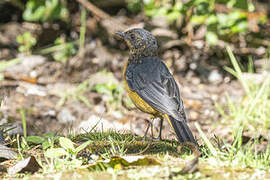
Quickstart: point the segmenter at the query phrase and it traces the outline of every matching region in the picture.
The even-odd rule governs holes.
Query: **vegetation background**
[[[172,179],[270,179],[270,149],[269,144],[270,110],[270,1],[266,0],[94,0],[0,0],[0,7],[0,160],[0,173],[2,178],[47,178],[51,177],[93,179],[98,177],[116,179]],[[150,117],[138,111],[127,96],[123,86],[122,68],[128,57],[128,50],[125,44],[115,39],[114,33],[134,27],[146,28],[156,36],[159,46],[159,55],[168,66],[178,82],[188,115],[190,125],[199,142],[201,154],[198,161],[189,161],[194,156],[189,151],[181,152],[168,123],[164,125],[164,142],[148,142],[141,139]],[[154,134],[158,126],[158,120],[154,120]],[[181,170],[187,163],[190,168],[185,171]]]

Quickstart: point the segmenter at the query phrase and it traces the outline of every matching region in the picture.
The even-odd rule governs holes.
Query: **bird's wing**
[[[142,60],[143,63],[137,64],[129,64],[127,68],[126,78],[128,85],[131,90],[136,92],[141,98],[151,106],[158,111],[162,113],[167,114],[173,117],[177,120],[186,122],[187,120],[184,109],[183,101],[182,101],[178,87],[173,77],[164,63],[159,59],[155,57],[149,57]]]

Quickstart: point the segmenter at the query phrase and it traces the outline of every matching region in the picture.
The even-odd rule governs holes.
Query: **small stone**
[[[54,117],[56,116],[56,114],[55,110],[49,110],[43,114],[43,116],[47,116]]]
[[[122,118],[122,113],[119,111],[112,111],[111,114],[114,118],[118,119]]]
[[[192,63],[189,65],[190,69],[195,70],[197,68],[197,64],[196,63]]]
[[[31,71],[30,73],[30,77],[33,78],[37,78],[37,71]]]
[[[84,133],[89,131],[93,129],[93,127],[95,131],[106,131],[112,129],[113,129],[116,131],[125,130],[129,130],[130,128],[130,124],[128,123],[123,123],[116,121],[109,120],[105,119],[100,116],[95,115],[91,115],[88,120],[84,121],[81,122],[78,127],[80,129],[79,131],[80,133]]]
[[[188,114],[190,115],[190,119],[194,120],[198,119],[199,115],[196,111],[192,111]]]
[[[61,123],[65,124],[66,123],[70,123],[76,120],[76,119],[68,109],[65,108],[63,109],[59,112],[57,116],[57,120]]]
[[[15,175],[16,173],[25,172],[29,172],[34,173],[40,169],[41,167],[38,163],[36,159],[34,159],[36,158],[32,156],[25,159],[21,160],[17,163],[17,164],[12,167],[11,166],[8,170],[8,174],[11,175]]]
[[[222,82],[223,79],[222,76],[218,71],[219,70],[214,70],[212,71],[211,71],[208,77],[209,82],[214,83],[218,83]]]
[[[95,115],[91,115],[88,120],[83,121],[79,124],[78,128],[80,133],[90,132],[88,131],[93,130],[91,129],[95,127],[94,131],[95,130],[97,131],[101,130],[100,127],[103,128],[100,124],[102,123],[100,122],[104,119],[103,118]]]
[[[21,93],[25,95],[26,96],[30,95],[45,96],[47,95],[46,88],[43,87],[39,85],[27,83],[25,82],[20,82],[18,88],[17,86],[16,91]]]
[[[23,60],[20,61],[22,62],[18,64],[10,67],[6,69],[7,72],[14,73],[22,73],[24,74],[29,72],[36,67],[42,65],[46,60],[46,58],[42,56],[38,55],[30,55],[32,56],[19,57]]]
[[[193,42],[194,46],[198,48],[198,49],[202,49],[204,46],[204,41],[200,40],[195,41]]]
[[[102,114],[106,112],[106,109],[104,105],[103,104],[99,104],[99,105],[94,106],[94,109],[97,113]]]

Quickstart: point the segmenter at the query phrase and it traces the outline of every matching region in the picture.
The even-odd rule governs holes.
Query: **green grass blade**
[[[238,63],[235,57],[232,52],[231,48],[230,48],[227,44],[226,49],[230,58],[232,64],[237,74],[238,78],[240,81],[247,95],[250,96],[250,90],[248,84],[244,79],[242,73],[242,72]]]
[[[23,108],[22,107],[19,111],[21,115],[21,116],[22,123],[24,136],[26,139],[27,135],[26,120],[25,116],[25,112]]]
[[[267,88],[270,82],[270,75],[268,75],[268,76],[261,87],[259,91],[256,95],[256,96],[253,100],[250,107],[248,113],[247,111],[247,115],[250,115],[256,105],[259,101],[262,95],[265,95],[263,94],[268,93],[267,90],[269,88]]]
[[[209,149],[210,151],[213,156],[217,156],[217,152],[216,150],[209,140],[208,140],[206,136],[201,129],[199,124],[196,122],[195,121],[195,126],[197,129],[200,135],[205,143]]]

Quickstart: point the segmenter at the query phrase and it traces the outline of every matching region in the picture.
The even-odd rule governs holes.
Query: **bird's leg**
[[[161,118],[160,121],[160,129],[158,138],[161,142],[162,140],[162,134],[163,124],[163,120],[165,119]]]
[[[154,118],[153,116],[151,123],[151,139],[154,140],[153,124]]]
[[[147,119],[148,124],[147,128],[143,137],[144,142],[146,139],[147,134],[150,127],[151,126],[152,127],[152,122],[148,120]],[[151,128],[151,129],[152,129],[153,128]]]

